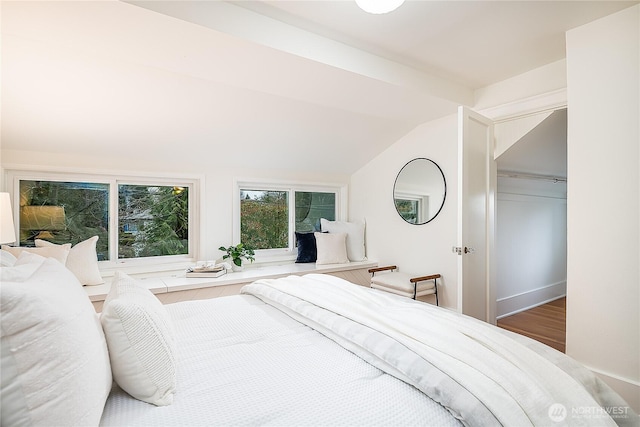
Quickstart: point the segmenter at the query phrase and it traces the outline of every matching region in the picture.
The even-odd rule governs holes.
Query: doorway
[[[567,246],[567,109],[563,108],[538,115],[538,119],[532,121],[532,116],[505,122],[501,131],[501,123],[496,124],[496,139],[507,132],[514,141],[496,158],[498,171],[496,207],[496,288],[496,318],[500,319],[532,308],[566,296]]]

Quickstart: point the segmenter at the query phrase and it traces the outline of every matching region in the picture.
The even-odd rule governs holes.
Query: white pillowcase
[[[105,282],[101,275],[98,266],[96,247],[99,236],[94,236],[78,243],[72,247],[71,246],[65,266],[74,273],[82,285],[98,285]],[[35,242],[36,247],[47,247],[66,246],[71,244],[59,245],[40,239],[36,239]]]
[[[327,233],[315,232],[314,235],[316,239],[317,253],[317,257],[316,264],[340,264],[349,262],[346,249],[346,233]]]
[[[46,258],[53,258],[60,262],[64,266],[68,257],[71,244],[66,244],[64,245],[58,245],[50,247],[15,247],[6,245],[2,245],[1,249],[9,252],[17,258],[19,257],[21,253],[25,251],[39,255]]]
[[[110,291],[105,301],[101,316],[101,320],[108,345],[113,376],[117,384],[134,398],[160,406],[172,404],[176,386],[176,368],[173,329],[169,316],[161,302],[146,288],[124,273],[117,271]]]
[[[25,251],[23,251],[12,267],[2,267],[0,270],[0,282],[22,282],[28,279],[42,264],[47,258],[42,257],[42,256]]]
[[[4,250],[0,250],[0,266],[3,267],[9,267],[13,266],[17,259],[18,258],[11,253],[11,252]]]
[[[321,230],[331,233],[346,233],[347,235],[346,242],[347,254],[350,261],[362,261],[366,260],[365,245],[365,226],[364,222],[354,222],[332,221],[322,218],[321,219]]]
[[[71,272],[54,259],[45,259],[33,274],[24,281],[3,282],[0,294],[1,348],[2,402],[1,425],[99,425],[105,403],[112,387],[112,379],[105,338],[97,315],[85,292]]]

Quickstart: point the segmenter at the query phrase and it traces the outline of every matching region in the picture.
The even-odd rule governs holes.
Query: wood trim
[[[423,281],[432,280],[442,277],[441,276],[440,274],[435,274],[433,275],[424,276],[412,278],[409,279],[411,283],[415,283]]]
[[[393,270],[397,269],[397,266],[393,265],[392,266],[388,266],[382,267],[372,268],[368,270],[369,273],[374,274],[377,272],[385,271],[389,270]]]

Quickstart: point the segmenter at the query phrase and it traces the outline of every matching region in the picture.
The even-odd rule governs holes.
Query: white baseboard
[[[496,302],[496,307],[497,319],[499,319],[516,313],[530,309],[560,298],[566,296],[566,281],[562,281],[557,283],[552,284],[522,293],[499,299]]]
[[[591,370],[621,396],[637,414],[640,414],[640,382],[604,372],[590,367],[589,369]]]

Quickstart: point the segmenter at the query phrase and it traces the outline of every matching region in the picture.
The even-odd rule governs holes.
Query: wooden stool
[[[382,290],[415,299],[419,296],[435,294],[436,304],[439,306],[437,290],[437,279],[442,276],[439,274],[416,277],[412,277],[405,273],[394,271],[398,269],[396,265],[383,267],[373,268],[367,271],[372,274],[370,287]],[[389,271],[388,273],[376,275],[376,272]]]

